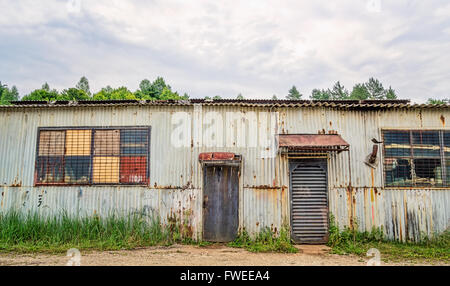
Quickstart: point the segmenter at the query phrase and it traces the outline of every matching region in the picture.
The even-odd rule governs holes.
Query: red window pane
[[[120,183],[131,183],[129,184],[146,183],[147,181],[147,162],[146,157],[120,157]]]

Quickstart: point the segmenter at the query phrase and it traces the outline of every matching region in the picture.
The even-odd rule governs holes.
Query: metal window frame
[[[446,159],[450,159],[445,157],[444,142],[444,132],[450,132],[450,130],[442,129],[414,129],[382,128],[381,131],[381,136],[383,144],[383,159],[383,184],[385,188],[402,189],[408,188],[425,189],[448,189],[450,186],[450,181],[447,183],[446,170]],[[418,132],[416,131],[438,132],[439,139],[440,155],[433,157],[423,157],[426,159],[439,159],[442,172],[441,174],[442,178],[442,185],[438,186],[426,185],[417,185],[415,181],[414,166],[414,160],[422,158],[414,156],[413,132]],[[411,160],[411,176],[412,184],[408,185],[400,186],[390,185],[386,183],[386,176],[385,159],[387,158],[394,158],[407,159]],[[404,132],[408,132],[410,139],[410,156],[386,156],[385,137],[385,132],[391,132],[393,131]]]
[[[47,127],[37,127],[35,163],[35,167],[34,186],[128,186],[150,186],[150,161],[151,139],[151,126],[140,125],[136,126],[69,126]],[[146,182],[140,183],[121,183],[119,178],[119,183],[93,183],[93,169],[94,147],[94,132],[97,130],[147,130],[147,151],[145,155],[146,159],[146,175],[147,177]],[[90,177],[88,183],[70,183],[64,182],[46,183],[38,182],[37,164],[39,156],[39,148],[41,131],[66,131],[69,130],[91,130],[90,162]],[[64,155],[62,156],[63,160],[63,179],[65,176],[65,163],[66,141],[64,138]],[[113,157],[122,157],[120,150],[119,155]],[[120,177],[120,164],[119,166],[119,175]],[[130,156],[123,156],[128,157]]]

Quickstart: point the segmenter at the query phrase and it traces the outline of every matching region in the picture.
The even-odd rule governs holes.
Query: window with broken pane
[[[389,130],[383,131],[384,149],[384,166],[385,182],[386,186],[401,187],[439,187],[448,186],[450,182],[447,169],[448,163],[446,158],[450,159],[450,150],[445,149],[450,147],[450,133],[440,130]]]

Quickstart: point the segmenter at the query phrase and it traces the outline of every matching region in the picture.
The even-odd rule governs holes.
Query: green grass
[[[203,244],[192,239],[192,234],[189,227],[174,219],[170,219],[166,227],[162,226],[158,217],[151,218],[140,215],[118,216],[113,215],[103,219],[96,216],[81,218],[72,218],[65,214],[57,217],[43,217],[35,213],[26,215],[13,212],[0,215],[0,251],[31,252],[48,252],[53,253],[64,252],[71,248],[77,248],[81,250],[108,250],[131,249],[139,247],[159,245],[170,245],[175,243],[190,244]]]
[[[332,216],[330,217],[330,235],[328,244],[331,248],[331,253],[339,254],[343,255],[348,254],[353,254],[365,257],[367,252],[370,248],[377,248],[380,252],[382,261],[403,262],[439,262],[450,263],[450,230],[445,232],[432,238],[425,238],[420,242],[402,242],[387,240],[384,235],[382,230],[374,228],[371,232],[360,232],[352,230],[348,228],[341,230],[337,227]]]
[[[233,247],[240,248],[244,248],[251,252],[273,252],[290,253],[294,253],[298,252],[298,249],[294,247],[290,239],[288,229],[285,227],[280,230],[279,236],[272,232],[270,228],[267,228],[260,232],[253,240],[245,230],[242,231],[234,241],[229,243],[228,246]]]

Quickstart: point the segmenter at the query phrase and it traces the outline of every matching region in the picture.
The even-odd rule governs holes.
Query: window
[[[434,130],[411,130],[407,131],[403,130],[386,130],[383,131],[384,147],[384,164],[385,182],[386,186],[403,187],[443,187],[450,186],[450,131]]]
[[[120,184],[148,184],[149,172],[149,157],[150,127],[118,127],[116,128],[38,128],[38,136],[35,178],[35,185],[41,185]]]

